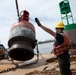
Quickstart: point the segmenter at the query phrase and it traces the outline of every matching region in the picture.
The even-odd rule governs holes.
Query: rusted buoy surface
[[[10,32],[8,44],[9,48],[9,52],[8,53],[11,58],[15,60],[23,61],[30,60],[32,57],[33,59],[34,53],[33,49],[35,48],[35,40],[36,42],[35,33],[35,28],[34,27],[30,22],[26,21],[19,21],[21,22],[17,22],[13,24]]]

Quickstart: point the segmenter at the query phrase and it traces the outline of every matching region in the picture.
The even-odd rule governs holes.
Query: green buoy
[[[68,0],[64,0],[59,3],[59,4],[61,15],[61,19],[62,21],[65,25],[64,34],[65,32],[68,36],[70,40],[71,47],[70,54],[72,54],[76,55],[76,23],[74,23],[72,12],[70,6],[70,4]]]

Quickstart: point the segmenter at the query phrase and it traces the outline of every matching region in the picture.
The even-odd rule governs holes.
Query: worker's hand
[[[38,18],[35,18],[35,22],[39,25],[37,26],[41,26],[41,24]]]

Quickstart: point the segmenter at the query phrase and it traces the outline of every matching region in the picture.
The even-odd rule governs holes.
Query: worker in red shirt
[[[35,22],[39,25],[38,26],[51,35],[56,39],[53,46],[54,46],[54,53],[57,57],[59,65],[61,75],[73,75],[71,74],[70,65],[70,61],[69,48],[69,40],[67,36],[67,35],[64,34],[63,31],[65,27],[63,23],[62,22],[58,22],[55,27],[56,31],[56,33],[50,29],[46,27],[41,24],[38,18],[35,18]]]

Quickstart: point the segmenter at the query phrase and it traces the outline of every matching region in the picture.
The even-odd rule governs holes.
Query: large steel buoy
[[[11,28],[8,42],[9,50],[8,55],[9,53],[9,58],[10,56],[13,60],[24,61],[32,59],[34,55],[34,51],[33,50],[35,47],[35,39],[36,41],[35,36],[35,29],[33,25],[29,22],[29,13],[25,10],[24,9],[23,14],[20,15],[19,20],[19,21],[13,24]]]

